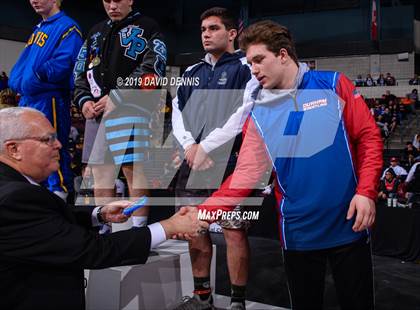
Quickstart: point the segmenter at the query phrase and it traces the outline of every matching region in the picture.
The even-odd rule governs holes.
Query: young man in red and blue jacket
[[[341,73],[322,71],[309,71],[306,65],[298,62],[293,41],[288,29],[271,21],[262,21],[247,28],[240,39],[241,47],[246,51],[247,61],[252,65],[252,72],[261,84],[253,93],[254,105],[251,116],[246,126],[246,133],[235,171],[209,199],[198,208],[210,211],[219,209],[230,210],[250,193],[268,166],[272,165],[276,174],[275,190],[284,260],[293,309],[322,309],[324,282],[327,260],[331,267],[342,309],[374,309],[374,299],[372,262],[368,228],[373,224],[375,217],[375,202],[382,165],[382,140],[378,129],[364,101],[350,80]]]
[[[16,64],[12,69],[9,81],[10,88],[22,96],[18,106],[34,108],[44,113],[57,132],[58,138],[63,147],[60,151],[60,169],[48,178],[48,189],[65,200],[69,192],[73,191],[73,175],[70,167],[71,159],[68,149],[68,138],[71,126],[70,105],[71,91],[74,87],[73,76],[73,70],[78,53],[83,42],[81,32],[77,23],[60,10],[61,0],[31,0],[30,2],[36,13],[41,16],[42,20],[35,28]]]

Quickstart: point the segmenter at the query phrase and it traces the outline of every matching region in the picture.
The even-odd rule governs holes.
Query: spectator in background
[[[383,117],[382,115],[378,115],[376,119],[376,123],[380,129],[381,133],[381,135],[383,138],[387,138],[389,135],[389,131],[388,124],[383,121]]]
[[[410,171],[412,174],[409,180],[407,176],[406,187],[407,192],[406,195],[407,201],[409,204],[412,203],[416,203],[418,204],[420,200],[420,165],[417,163]]]
[[[377,81],[377,83],[375,83],[379,86],[385,86],[386,84],[385,79],[383,74],[381,73],[378,78]]]
[[[383,95],[383,98],[384,102],[386,105],[387,107],[391,102],[395,102],[397,101],[397,97],[393,94],[391,94],[390,90],[386,90],[385,95]]]
[[[372,86],[376,86],[376,85],[372,77],[371,78],[371,74],[367,74],[367,76],[365,82],[365,86],[371,87]]]
[[[370,104],[368,105],[371,115],[375,118],[376,118],[375,111],[375,104],[373,103],[374,104]]]
[[[412,142],[406,142],[406,146],[404,150],[403,151],[403,159],[408,161],[409,154],[410,155],[411,155],[415,158],[419,155],[419,151],[414,147]]]
[[[386,74],[385,81],[385,85],[388,86],[394,86],[396,85],[396,81],[395,77],[393,77],[389,72]]]
[[[0,110],[1,108],[12,107],[17,106],[16,97],[12,90],[9,87],[8,89],[4,89],[4,90],[0,92]]]
[[[418,93],[417,89],[413,89],[411,93],[409,95],[410,99],[414,101],[414,106],[415,108],[418,107],[419,103],[418,98]]]
[[[406,106],[402,104],[401,105],[400,103],[399,108],[401,115],[401,119],[407,120],[407,116],[409,113],[410,112],[409,109],[406,109]]]
[[[374,103],[374,105],[372,109],[372,114],[373,114],[375,118],[383,113],[382,112],[381,106],[379,100],[376,99]]]
[[[357,77],[355,81],[355,86],[357,87],[361,87],[365,86],[365,80],[363,80],[362,75],[358,74],[360,75],[357,75]]]
[[[386,105],[386,107],[393,107],[394,105],[398,105],[399,107],[400,102],[399,104],[398,100],[394,100],[390,99]]]
[[[2,73],[0,77],[0,91],[1,91],[8,88],[8,77],[4,71],[2,71]]]
[[[406,111],[412,114],[415,114],[414,99],[413,101],[410,97],[410,94],[407,94],[406,97],[401,99],[400,101],[402,105],[404,105]]]
[[[394,132],[396,128],[397,124],[397,118],[391,113],[390,108],[386,107],[382,115],[382,122],[386,124],[390,132]]]
[[[381,181],[380,186],[380,191],[378,194],[378,198],[381,199],[386,199],[389,197],[396,197],[397,195],[398,187],[400,183],[397,177],[395,172],[392,168],[388,168],[384,173],[384,177]]]
[[[413,145],[419,152],[420,150],[420,133],[419,133],[415,135],[413,139]]]
[[[389,108],[392,115],[394,117],[397,119],[397,124],[400,125],[400,122],[402,118],[402,114],[401,112],[400,105],[396,103],[392,104],[390,104],[390,108]]]
[[[382,179],[386,178],[385,177],[386,171],[390,168],[392,168],[398,178],[402,177],[400,176],[405,176],[407,175],[407,171],[402,167],[398,165],[399,160],[395,157],[392,157],[390,160],[390,167],[386,169],[385,170],[381,178]]]
[[[379,108],[379,115],[380,115],[384,114],[386,106],[385,104],[381,104]]]
[[[406,162],[405,160],[404,166],[404,170],[405,168],[407,172],[408,171],[411,170],[412,166],[416,163],[416,157],[415,157],[411,154],[409,154],[407,160]],[[408,176],[407,177],[408,179]]]
[[[415,172],[420,163],[420,158],[418,157],[415,159],[416,161],[412,166],[409,171],[409,172],[405,181],[407,183],[411,181],[413,179],[414,175]]]
[[[413,78],[409,80],[409,85],[419,85],[420,83],[420,79],[416,73]]]
[[[408,118],[406,116],[406,111],[405,106],[400,104],[400,102],[397,97],[396,100],[390,100],[386,106],[388,107],[391,114],[392,115],[397,117],[397,123],[400,124],[400,120]],[[383,110],[385,111],[385,107]]]

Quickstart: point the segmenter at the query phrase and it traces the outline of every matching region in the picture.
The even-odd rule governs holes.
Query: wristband
[[[104,206],[100,206],[97,210],[97,211],[96,215],[99,223],[103,224],[107,223],[106,222],[102,216],[101,211],[103,207]]]

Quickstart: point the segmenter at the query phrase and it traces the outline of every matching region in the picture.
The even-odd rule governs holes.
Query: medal
[[[91,64],[93,64],[91,65],[95,67],[99,65],[101,62],[100,58],[97,56],[92,60]]]

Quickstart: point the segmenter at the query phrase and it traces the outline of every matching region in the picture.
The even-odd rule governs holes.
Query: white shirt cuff
[[[205,141],[201,141],[200,144],[202,148],[206,153],[207,154],[208,154],[213,150],[210,146],[208,142],[204,140]]]
[[[152,249],[156,247],[166,240],[166,235],[165,231],[160,223],[153,223],[155,224],[148,225],[151,235],[151,244],[150,249]],[[93,227],[97,226],[101,225],[100,224],[97,218],[97,210],[101,207],[95,207],[92,213],[92,218],[91,216],[92,221],[92,225]]]
[[[91,216],[92,226],[95,227],[99,226],[100,225],[99,221],[97,217],[97,212],[100,207],[101,206],[98,206],[94,208]]]
[[[166,235],[165,231],[160,223],[157,222],[150,225],[148,225],[151,235],[151,244],[150,249],[152,249],[156,247],[163,242],[166,241]]]

